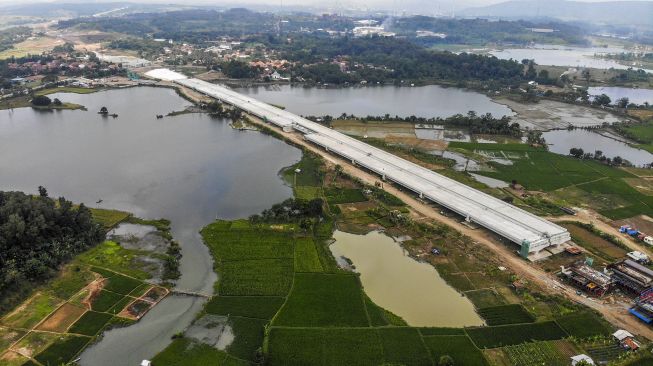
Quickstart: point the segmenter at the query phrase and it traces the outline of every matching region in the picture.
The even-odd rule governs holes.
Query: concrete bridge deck
[[[421,196],[441,205],[521,246],[525,242],[529,242],[529,252],[537,252],[549,246],[561,244],[571,240],[569,232],[562,227],[494,197],[449,178],[329,128],[222,86],[195,79],[188,79],[182,75],[171,81],[232,105],[282,128],[292,128],[305,134],[306,140],[316,144],[359,165],[417,193]]]

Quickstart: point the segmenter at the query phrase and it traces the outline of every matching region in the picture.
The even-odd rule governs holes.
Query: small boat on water
[[[113,113],[115,114],[110,114],[111,117],[116,118],[118,117],[118,114]]]
[[[156,115],[157,120],[158,119],[161,119],[165,116],[161,115]]]

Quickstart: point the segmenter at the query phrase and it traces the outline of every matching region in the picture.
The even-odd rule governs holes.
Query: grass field
[[[483,289],[477,290],[467,291],[465,294],[475,306],[479,309],[490,307],[498,306],[506,304],[506,300],[499,294],[495,290],[491,289]]]
[[[323,327],[327,326],[338,327],[359,327],[370,326],[366,312],[359,280],[357,276],[346,274],[341,275],[331,274],[310,274],[304,273],[295,275],[295,279],[292,291],[286,303],[274,321],[274,326]]]
[[[531,341],[544,340],[551,340],[562,339],[568,335],[554,322],[550,321],[540,323],[511,325],[471,328],[465,331],[479,348],[492,348],[520,344]]]
[[[586,229],[575,224],[563,224],[562,224],[570,233],[574,242],[586,249],[591,253],[603,259],[607,262],[611,262],[626,256],[627,251],[611,242],[598,236]]]
[[[112,277],[116,273],[111,271],[98,272],[103,267],[110,268],[114,271],[126,274],[132,277],[138,278],[142,280],[148,279],[152,276],[147,272],[141,269],[144,264],[139,264],[135,259],[140,254],[136,251],[123,248],[119,244],[112,241],[106,241],[75,257],[75,262],[100,267],[100,269],[94,269],[94,271],[108,278]]]
[[[516,304],[512,304],[508,305],[503,305],[483,308],[478,311],[479,315],[485,320],[489,326],[524,323],[531,323],[535,321],[534,316],[529,313],[522,305]]]
[[[363,193],[360,189],[346,188],[337,188],[328,188],[324,190],[324,193],[328,203],[330,204],[334,204],[353,203],[367,201],[367,199]]]
[[[83,94],[87,94],[94,93],[100,89],[65,86],[66,87],[61,87],[44,89],[38,90],[34,94],[38,96],[43,95],[47,95],[57,93],[66,93]],[[110,211],[114,210],[95,209],[91,210]]]
[[[116,226],[121,222],[129,218],[131,214],[126,212],[115,210],[102,209],[96,208],[90,208],[94,220],[103,225],[106,230],[110,229]]]
[[[19,43],[15,44],[13,48],[0,52],[0,60],[7,59],[13,57],[23,57],[29,55],[39,55],[44,52],[51,50],[56,46],[65,43],[62,39],[51,37],[34,37]]]
[[[449,147],[456,149],[489,157],[509,158],[513,164],[507,165],[492,162],[488,164],[495,170],[479,172],[480,174],[507,182],[514,180],[531,190],[550,192],[563,188],[575,187],[588,196],[583,198],[581,202],[574,202],[570,196],[560,196],[565,199],[572,200],[569,204],[585,204],[598,209],[601,214],[613,219],[617,219],[630,217],[640,214],[653,214],[653,198],[643,194],[629,185],[623,178],[636,178],[625,170],[610,167],[592,160],[581,160],[553,153],[523,144],[487,144],[452,142]],[[596,206],[598,202],[605,199],[613,203],[600,207]]]

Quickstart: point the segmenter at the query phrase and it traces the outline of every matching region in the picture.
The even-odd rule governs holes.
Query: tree
[[[577,158],[582,158],[584,154],[584,152],[582,148],[571,148],[569,154],[574,157]]]
[[[39,196],[43,198],[47,198],[48,197],[48,193],[45,187],[41,186],[38,187]]]
[[[593,104],[603,106],[607,106],[611,103],[611,99],[606,94],[602,94],[600,95],[595,97],[593,101]]]
[[[617,166],[619,166],[623,164],[623,160],[620,156],[616,156],[612,159],[612,163]]]
[[[583,79],[585,79],[587,84],[589,84],[589,82],[591,79],[591,74],[589,70],[590,69],[585,69],[582,71],[582,75]]]
[[[597,160],[601,160],[605,158],[603,155],[603,152],[600,150],[596,150],[594,154],[594,159]]]
[[[438,362],[438,366],[454,366],[454,360],[451,356],[447,355],[442,355],[439,360]]]
[[[52,103],[56,106],[61,106],[63,103],[57,98],[55,98]]]
[[[629,103],[629,98],[627,97],[622,97],[616,101],[616,105],[620,108],[627,108],[627,107]]]
[[[44,96],[37,96],[32,99],[31,103],[35,106],[47,106],[51,105],[52,101],[49,97],[42,95]]]

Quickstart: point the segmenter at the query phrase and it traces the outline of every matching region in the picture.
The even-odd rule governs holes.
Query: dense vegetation
[[[350,68],[355,68],[358,63],[368,65],[355,73],[338,72],[334,69],[330,70],[332,75],[329,80],[315,79],[311,67],[298,66],[293,70],[293,74],[316,81],[323,81],[335,83],[354,82],[361,80],[375,82],[374,76],[383,78],[379,81],[390,79],[401,80],[436,79],[453,81],[470,80],[504,83],[518,82],[522,77],[523,66],[517,62],[468,53],[456,54],[448,52],[433,52],[404,39],[379,37],[352,38],[348,37],[335,38],[297,35],[289,42],[273,37],[259,37],[259,41],[263,42],[269,47],[280,50],[284,58],[297,62],[301,65],[312,65],[321,63],[325,59],[347,56]],[[323,64],[323,68],[334,67]]]
[[[485,134],[504,135],[516,137],[521,137],[522,133],[519,124],[515,122],[511,123],[511,116],[503,116],[499,118],[494,117],[490,112],[479,116],[473,111],[469,111],[466,115],[458,114],[444,118],[439,117],[431,118],[412,116],[405,117],[395,116],[393,117],[388,114],[381,116],[374,116],[358,117],[354,115],[348,115],[345,113],[336,118],[343,120],[359,120],[365,122],[404,122],[416,124],[423,124],[447,126],[467,129],[472,134]],[[333,121],[333,117],[328,115],[322,117],[308,116],[306,118],[316,122],[322,121],[326,123]]]
[[[583,30],[576,26],[558,22],[535,23],[521,20],[515,21],[492,21],[485,19],[465,19],[437,18],[425,16],[395,18],[391,23],[390,29],[400,35],[413,36],[416,31],[428,31],[446,34],[446,38],[432,37],[416,37],[415,41],[426,45],[439,44],[468,44],[507,43],[522,44],[533,42],[551,44],[587,44]],[[545,28],[556,29],[556,32],[546,33],[531,32],[531,28]]]
[[[24,27],[16,27],[5,29],[0,31],[0,52],[12,48],[14,43],[17,43],[25,39],[31,35],[31,29],[28,27]]]
[[[104,240],[104,233],[101,227],[93,221],[90,210],[83,205],[77,207],[62,197],[57,200],[49,198],[45,189],[41,187],[39,196],[33,196],[18,192],[0,192],[0,300],[0,311],[5,310],[7,306],[13,303],[31,288],[30,283],[52,276],[61,264],[69,260],[77,254]]]

